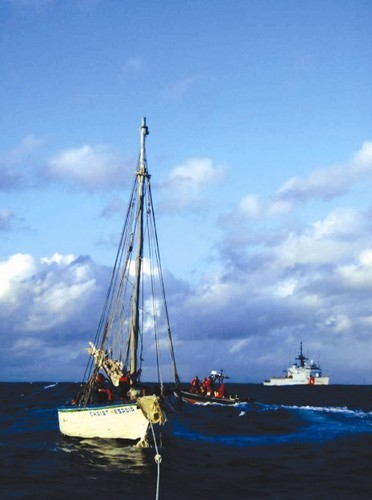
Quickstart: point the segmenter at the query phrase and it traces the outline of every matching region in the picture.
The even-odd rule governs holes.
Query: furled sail
[[[89,353],[93,356],[95,360],[95,364],[97,368],[103,368],[106,373],[115,387],[119,387],[119,381],[123,374],[123,363],[117,360],[115,361],[111,359],[108,354],[102,349],[97,349],[93,343],[89,341],[90,348],[87,349]]]

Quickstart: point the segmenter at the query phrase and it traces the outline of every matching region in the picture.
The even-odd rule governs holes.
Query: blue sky
[[[2,0],[0,7],[0,133],[0,323],[2,380],[80,380],[84,366],[84,348],[95,332],[110,265],[113,260],[138,154],[140,119],[146,115],[150,131],[146,151],[153,187],[177,360],[182,380],[223,367],[235,382],[258,382],[285,369],[303,340],[305,352],[318,361],[334,383],[372,383],[372,222],[372,111],[372,4],[367,0],[224,0],[206,1]]]

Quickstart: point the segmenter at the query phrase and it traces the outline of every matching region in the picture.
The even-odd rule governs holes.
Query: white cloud
[[[72,254],[66,255],[62,255],[58,253],[54,253],[51,257],[42,257],[40,262],[50,265],[54,263],[58,264],[59,265],[65,265],[65,266],[70,264],[77,258]]]
[[[200,190],[204,185],[217,183],[221,180],[223,173],[223,169],[220,167],[214,167],[211,159],[204,158],[194,158],[186,161],[184,164],[174,167],[169,176],[170,181],[174,184],[178,184],[178,183],[194,190]]]
[[[241,352],[244,349],[250,344],[250,340],[248,339],[243,339],[235,342],[233,344],[230,348],[229,351],[229,353],[233,354]]]
[[[333,332],[337,333],[350,332],[352,326],[352,322],[351,320],[347,315],[343,314],[339,314],[337,315],[326,318],[324,322],[326,326],[332,328]]]
[[[353,238],[363,226],[360,214],[353,210],[345,210],[334,210],[322,220],[316,221],[305,227],[302,231],[297,233],[293,232],[289,233],[276,248],[277,257],[282,265],[290,265],[315,263],[319,264],[329,262],[333,262],[348,256],[352,253],[355,246],[355,241]]]
[[[212,186],[220,184],[224,178],[225,172],[223,167],[213,165],[212,159],[204,158],[192,158],[173,168],[169,175],[168,180],[163,187],[167,192],[167,201],[161,205],[162,208],[180,210],[198,210],[206,204],[205,191]]]
[[[45,348],[45,342],[41,339],[37,339],[29,337],[30,338],[23,338],[16,340],[12,348],[13,352],[24,352],[38,350]]]
[[[288,213],[293,209],[293,201],[281,199],[263,200],[259,195],[251,194],[246,194],[239,202],[237,206],[236,213],[240,218],[241,214],[245,220],[264,219],[264,218],[279,217]]]
[[[351,161],[341,166],[336,166],[315,170],[309,174],[305,179],[294,177],[287,180],[278,190],[274,199],[292,200],[298,202],[304,202],[309,200],[318,198],[327,200],[344,194],[349,191],[354,183],[360,182],[372,173],[372,142],[365,142],[362,146],[360,150],[355,153]]]
[[[355,289],[362,290],[372,290],[372,252],[371,248],[366,248],[361,250],[357,255],[356,261],[339,267],[339,273],[345,284],[345,286]]]
[[[356,152],[351,163],[355,166],[356,170],[370,172],[372,167],[372,142],[364,142],[360,150]]]
[[[260,200],[258,196],[249,194],[243,197],[239,204],[239,209],[247,218],[270,217],[285,214],[292,210],[295,204],[307,202],[312,199],[318,199],[329,200],[343,195],[351,189],[353,185],[369,178],[372,180],[372,142],[365,142],[359,151],[354,154],[351,160],[343,165],[314,170],[306,178],[292,177],[286,180],[280,187],[271,199],[266,201]]]
[[[128,171],[132,174],[133,166],[129,167],[128,161],[118,154],[113,152],[108,148],[104,146],[99,146],[85,145],[78,148],[73,148],[67,149],[50,158],[42,170],[42,175],[47,179],[51,181],[63,181],[87,190],[97,190],[113,189],[116,187],[125,185],[129,182]]]
[[[244,215],[249,218],[256,218],[262,216],[262,207],[260,201],[259,196],[255,195],[247,195],[240,201],[238,209]]]
[[[288,297],[293,295],[296,289],[297,284],[297,280],[293,278],[289,278],[284,280],[280,282],[275,286],[274,287],[274,294],[275,294],[279,297],[284,297],[282,298]]]
[[[288,213],[292,210],[293,206],[292,202],[287,200],[283,200],[273,199],[275,200],[271,200],[267,207],[266,213],[269,217],[274,216],[278,216],[283,215]]]
[[[78,313],[81,306],[94,288],[96,280],[92,279],[82,283],[48,283],[48,280],[42,283],[36,283],[34,290],[35,294],[32,309],[29,313],[24,322],[19,325],[19,329],[28,332],[41,332],[62,324],[73,314]]]
[[[35,270],[35,263],[33,257],[28,254],[16,254],[9,257],[6,261],[0,262],[0,274],[1,278],[0,285],[0,302],[14,302],[17,297],[17,290],[24,280],[32,276]]]
[[[361,251],[358,256],[358,259],[361,265],[362,266],[368,268],[372,268],[372,248],[368,248]]]
[[[12,332],[25,333],[50,331],[50,329],[68,324],[72,321],[84,316],[84,310],[90,311],[92,305],[88,306],[89,301],[93,300],[100,288],[97,282],[100,276],[90,260],[75,257],[71,255],[63,256],[58,254],[48,257],[37,259],[28,254],[17,254],[0,263],[1,282],[0,287],[0,316],[7,325],[7,335]]]

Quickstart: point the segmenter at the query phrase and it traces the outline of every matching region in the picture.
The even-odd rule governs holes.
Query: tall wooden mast
[[[137,234],[137,253],[135,263],[135,272],[133,293],[132,302],[131,327],[130,334],[130,371],[132,384],[135,384],[137,373],[137,358],[139,327],[139,312],[140,290],[141,269],[143,257],[143,230],[144,208],[144,202],[146,185],[145,182],[148,177],[145,146],[145,139],[149,132],[146,123],[146,118],[143,118],[140,130],[140,153],[138,170],[136,171],[138,186],[138,199],[137,222],[138,233]]]

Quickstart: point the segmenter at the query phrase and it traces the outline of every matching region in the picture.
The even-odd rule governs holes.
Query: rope
[[[155,462],[157,465],[157,475],[156,496],[156,500],[159,500],[159,496],[160,476],[160,465],[162,461],[162,457],[159,453],[158,447],[157,445],[156,438],[153,425],[151,421],[150,420],[150,424],[152,432],[155,449],[156,450],[156,454],[154,458]]]

